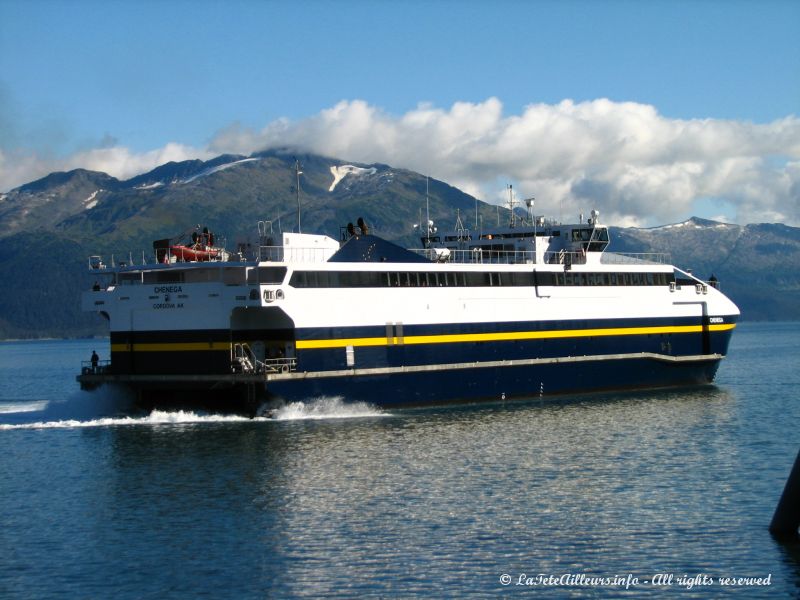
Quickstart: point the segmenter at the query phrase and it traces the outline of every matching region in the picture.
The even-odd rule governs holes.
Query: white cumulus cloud
[[[492,98],[480,103],[458,102],[447,110],[424,104],[398,117],[360,100],[344,101],[309,118],[296,121],[281,120],[268,124],[262,131],[227,129],[215,137],[210,146],[214,152],[247,152],[272,147],[292,146],[361,163],[381,162],[418,171],[446,181],[485,200],[497,202],[503,198],[502,182],[509,180],[522,195],[537,197],[536,211],[568,219],[597,207],[607,222],[635,225],[651,225],[684,219],[706,204],[725,207],[725,214],[716,215],[739,223],[773,221],[800,224],[800,119],[790,116],[766,124],[710,119],[681,120],[664,117],[653,106],[631,102],[615,102],[605,99],[576,103],[568,99],[556,104],[531,104],[521,114],[505,115],[500,100]]]
[[[53,158],[30,153],[16,153],[0,150],[0,190],[7,190],[40,178],[54,171],[67,171],[79,168],[103,172],[123,180],[148,171],[164,163],[198,158],[206,160],[216,156],[207,149],[199,149],[175,143],[168,143],[164,147],[146,152],[136,153],[123,146],[104,147],[78,152],[63,158]]]
[[[663,116],[652,105],[603,99],[581,102],[565,100],[557,104],[530,104],[519,114],[505,114],[501,100],[492,97],[480,103],[459,102],[446,109],[423,103],[404,114],[394,115],[362,100],[344,101],[301,120],[278,119],[259,130],[233,125],[219,131],[205,149],[173,144],[145,153],[135,153],[118,146],[79,153],[59,162],[57,169],[81,167],[104,171],[119,177],[129,177],[170,160],[206,158],[223,153],[245,154],[270,148],[292,147],[349,161],[368,163],[379,162],[410,169],[441,179],[489,202],[503,201],[505,182],[513,183],[521,198],[536,196],[536,213],[568,220],[597,207],[606,223],[629,225],[656,225],[681,220],[702,210],[737,223],[778,221],[800,225],[800,119],[792,115],[764,124],[718,119],[673,119]],[[35,157],[0,155],[0,189],[8,189],[54,170],[55,164]]]

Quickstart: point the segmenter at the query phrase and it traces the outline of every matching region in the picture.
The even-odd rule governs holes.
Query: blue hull
[[[323,377],[312,379],[270,382],[266,387],[269,394],[288,401],[308,400],[320,396],[341,396],[347,401],[363,401],[378,406],[419,406],[457,402],[486,401],[611,390],[670,387],[712,383],[719,364],[719,359],[674,363],[648,358],[637,358],[532,365],[492,367],[349,377]]]

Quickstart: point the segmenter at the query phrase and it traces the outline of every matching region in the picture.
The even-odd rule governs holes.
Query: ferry
[[[362,219],[341,229],[340,239],[307,233],[274,232],[270,221],[260,221],[252,239],[229,251],[211,245],[207,229],[200,236],[203,254],[195,257],[166,240],[155,241],[153,257],[138,261],[91,257],[89,267],[97,282],[82,294],[82,309],[99,313],[109,322],[109,358],[85,363],[77,379],[85,389],[112,383],[132,387],[141,403],[154,406],[175,403],[253,414],[277,403],[331,396],[383,406],[421,406],[453,402],[495,401],[598,391],[710,384],[726,352],[740,312],[713,279],[705,281],[672,265],[666,255],[611,253],[608,228],[594,212],[571,225],[532,216],[490,229],[467,230],[458,218],[455,230],[439,234],[429,221],[420,233],[421,248],[407,249],[374,235]]]

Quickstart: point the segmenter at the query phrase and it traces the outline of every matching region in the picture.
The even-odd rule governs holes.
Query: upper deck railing
[[[311,247],[260,246],[229,255],[227,263],[219,260],[195,262],[177,262],[163,263],[156,260],[156,255],[142,251],[142,253],[112,254],[109,265],[105,264],[100,256],[90,256],[89,267],[94,271],[107,269],[116,270],[131,267],[142,267],[155,266],[166,268],[171,265],[229,264],[239,262],[283,262],[322,263],[327,262],[332,253],[330,249]],[[536,253],[532,251],[475,249],[469,250],[430,248],[426,249],[412,249],[411,251],[435,263],[478,264],[537,264]],[[600,255],[600,264],[631,265],[655,264],[662,265],[671,264],[669,253],[619,253],[605,252]],[[581,265],[587,263],[587,255],[582,252],[562,251],[543,253],[541,264],[558,265]]]
[[[413,249],[412,251],[427,258],[433,262],[447,262],[461,264],[537,264],[536,253],[532,251],[490,250],[477,248],[469,250],[429,248],[427,249]],[[600,258],[600,264],[670,264],[670,258],[668,254],[660,253],[601,253]],[[587,255],[582,252],[569,252],[563,251],[544,252],[541,264],[580,265],[587,263]]]
[[[671,258],[669,253],[624,253],[606,252],[602,254],[601,261],[602,264],[660,264],[667,265],[671,264]]]
[[[325,262],[332,256],[333,252],[330,248],[319,247],[258,246],[255,256],[256,260],[260,262],[310,262],[314,263]]]

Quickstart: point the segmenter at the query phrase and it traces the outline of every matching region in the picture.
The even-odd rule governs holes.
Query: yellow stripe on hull
[[[699,333],[703,331],[703,325],[691,325],[689,326],[666,326],[619,328],[576,329],[570,330],[536,331],[485,333],[441,335],[405,336],[401,339],[405,345],[502,341],[516,341],[523,340],[635,335],[679,333]],[[352,338],[309,340],[297,340],[296,345],[297,349],[322,349],[352,346],[356,347],[390,345],[390,338],[382,337]],[[734,329],[736,324],[715,324],[708,326],[708,331],[724,331]],[[391,344],[399,343],[399,338],[391,338]]]
[[[388,338],[384,337],[325,339],[295,341],[297,350],[377,346],[404,344],[404,345],[485,342],[596,337],[631,335],[666,334],[699,333],[703,331],[703,325],[690,325],[688,326],[662,326],[619,328],[574,329],[568,330],[533,331],[429,335],[409,336]],[[220,351],[231,351],[231,342],[184,342],[182,343],[151,343],[111,344],[111,352]],[[736,324],[713,324],[708,326],[709,331],[725,331],[734,329]]]

